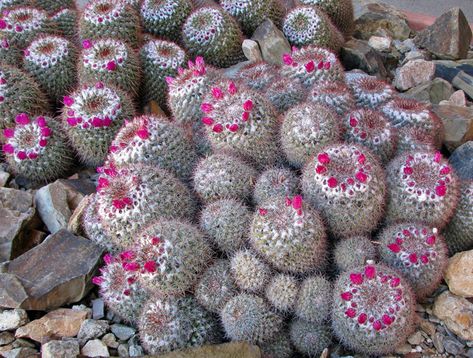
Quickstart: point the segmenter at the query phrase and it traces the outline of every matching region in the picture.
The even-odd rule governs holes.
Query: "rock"
[[[103,320],[99,320],[87,319],[82,324],[78,333],[77,337],[83,344],[87,341],[95,338],[99,338],[109,331],[110,327],[108,321]]]
[[[88,312],[64,308],[61,308],[50,312],[41,318],[33,321],[18,329],[15,334],[17,338],[22,337],[26,337],[38,342],[44,342],[50,340],[50,338],[75,337],[79,332],[82,323],[86,320]]]
[[[31,358],[32,356],[36,356],[38,352],[35,349],[27,347],[19,347],[21,348],[16,348],[9,351],[2,352],[2,356],[5,358]]]
[[[12,344],[13,348],[27,347],[31,348],[35,348],[37,346],[31,341],[26,339],[20,338],[21,339],[16,339]]]
[[[53,340],[45,344],[41,347],[42,358],[66,358],[75,357],[80,354],[80,349],[79,344],[76,340],[64,341]]]
[[[249,61],[255,62],[262,61],[263,59],[260,48],[259,47],[258,42],[257,42],[253,40],[245,39],[242,44],[242,49],[245,56]]]
[[[160,355],[159,358],[260,358],[262,357],[260,349],[255,345],[245,342],[232,342],[216,345],[206,345],[201,347],[182,350]]]
[[[82,228],[82,218],[85,211],[89,204],[93,199],[94,195],[92,194],[83,198],[73,212],[69,220],[67,225],[67,229],[75,235],[86,236]]]
[[[12,343],[15,339],[14,335],[12,333],[5,331],[0,333],[0,346],[3,346]]]
[[[432,62],[434,62],[436,66],[436,77],[440,77],[450,82],[453,82],[454,78],[462,71],[469,76],[473,76],[473,64],[463,64],[459,62],[447,60],[436,60]]]
[[[449,259],[449,263],[446,271],[444,277],[451,292],[456,295],[468,298],[473,296],[473,250],[458,253]]]
[[[118,348],[117,349],[118,353],[120,357],[128,357],[129,355],[129,349],[128,344],[119,344]]]
[[[370,3],[363,8],[361,16],[356,19],[354,36],[359,39],[368,40],[371,36],[386,33],[393,39],[397,39],[404,40],[408,38],[412,30],[408,27],[407,17],[395,7],[382,3]]]
[[[404,355],[410,353],[412,350],[412,346],[406,343],[396,347],[395,353],[396,352],[397,354]]]
[[[369,74],[377,76],[381,78],[387,78],[387,71],[384,66],[383,61],[379,53],[370,46],[366,41],[356,39],[352,39],[343,45],[340,55],[341,60],[344,66],[348,70],[359,69]]]
[[[419,327],[426,333],[431,337],[433,337],[436,331],[435,325],[428,321],[424,319],[421,318],[417,321],[419,321]]]
[[[430,61],[431,59],[430,53],[426,52],[428,51],[420,50],[412,50],[414,51],[407,52],[402,62],[402,65],[406,64],[407,62],[420,59]]]
[[[420,59],[416,60],[410,61],[403,66],[397,69],[394,82],[396,88],[402,91],[404,91],[419,85],[426,83],[430,81],[434,78],[435,72],[435,65],[433,62]]]
[[[63,185],[59,184],[58,182],[54,182],[38,190],[35,195],[35,203],[40,216],[50,232],[53,234],[66,227],[71,215],[72,214],[67,202],[67,193]]]
[[[130,357],[139,357],[143,355],[144,355],[144,351],[140,344],[139,336],[137,335],[135,335],[128,340],[129,352]]]
[[[372,36],[369,38],[368,45],[370,46],[376,50],[382,52],[386,52],[390,50],[392,42],[391,38],[378,36]]]
[[[253,34],[251,39],[257,42],[261,51],[263,60],[269,63],[279,65],[283,63],[282,58],[283,54],[291,52],[290,44],[283,34],[274,24],[271,20],[267,19],[260,24]]]
[[[29,322],[28,315],[24,309],[14,309],[12,310],[6,310],[0,313],[0,331],[14,330],[24,325]]]
[[[455,87],[464,91],[471,98],[473,98],[473,76],[468,74],[467,73],[463,71],[459,71],[457,75],[453,78],[452,83]]]
[[[433,105],[432,110],[439,116],[443,123],[445,128],[445,136],[444,143],[449,151],[451,152],[468,141],[473,140],[473,108],[450,105]]]
[[[92,300],[92,318],[96,320],[98,320],[104,317],[105,316],[104,311],[104,302],[101,298],[97,298],[99,299]]]
[[[102,249],[91,241],[74,235],[64,229],[50,236],[42,243],[9,263],[7,272],[0,274],[0,307],[22,308],[30,310],[48,310],[79,301],[86,295],[92,286],[90,278],[95,272],[101,259]]]
[[[433,309],[434,315],[441,319],[450,330],[461,338],[467,340],[473,340],[473,304],[463,297],[457,296],[448,291],[445,291],[436,298]]]
[[[472,32],[467,20],[460,8],[452,8],[447,12],[440,16],[433,24],[417,34],[414,40],[417,45],[427,49],[441,59],[463,59],[467,58],[469,47],[472,37]]]
[[[457,90],[450,96],[449,101],[450,102],[454,105],[464,107],[466,107],[466,101],[465,92],[462,90]]]
[[[443,337],[439,334],[437,333],[432,336],[432,340],[433,344],[437,351],[441,354],[445,351],[443,344]]]
[[[237,75],[238,72],[246,65],[251,63],[251,61],[244,61],[236,64],[227,68],[223,69],[223,74],[226,78],[231,79],[236,79]]]
[[[449,161],[459,178],[463,180],[473,180],[473,141],[469,141],[462,145],[455,150],[450,157]]]
[[[422,333],[421,331],[417,331],[409,337],[408,338],[408,342],[412,345],[416,346],[421,344],[423,342],[423,338]]]
[[[433,80],[410,89],[408,91],[401,94],[404,97],[415,99],[418,101],[426,103],[439,104],[444,100],[450,99],[451,94],[452,96],[453,90],[452,85],[447,81],[441,78],[434,78]]]
[[[444,344],[445,351],[455,356],[457,356],[461,353],[463,353],[463,344],[458,341],[452,337],[445,337],[443,341],[443,346]]]
[[[81,354],[87,357],[110,357],[109,352],[107,347],[103,342],[98,339],[88,341],[82,349]]]
[[[9,173],[2,170],[0,170],[0,187],[4,187],[7,183],[10,176],[10,174]]]
[[[108,347],[116,349],[117,347],[118,349],[119,344],[116,339],[115,335],[112,333],[108,333],[102,338],[102,342]]]
[[[134,328],[125,325],[119,324],[114,324],[110,327],[112,332],[120,341],[125,341],[129,339],[137,332]]]

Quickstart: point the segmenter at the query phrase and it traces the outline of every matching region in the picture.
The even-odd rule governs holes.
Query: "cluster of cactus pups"
[[[394,351],[412,332],[415,320],[415,301],[425,299],[438,287],[449,254],[473,247],[472,183],[459,180],[439,151],[443,134],[442,122],[423,103],[402,99],[388,83],[363,74],[347,76],[335,52],[353,29],[352,1],[314,0],[304,1],[285,16],[278,0],[221,1],[221,5],[195,7],[190,0],[90,1],[82,12],[76,10],[72,1],[1,1],[0,34],[0,134],[5,160],[13,172],[35,181],[47,181],[66,176],[78,160],[84,165],[98,167],[97,193],[87,198],[80,218],[83,234],[108,251],[99,275],[93,278],[107,307],[122,320],[137,326],[145,351],[154,354],[228,340],[245,341],[259,345],[265,357],[288,358],[295,352],[314,357],[337,340],[356,353],[378,355]],[[230,80],[220,69],[240,61],[243,34],[249,35],[267,17],[280,27],[295,47],[282,57],[280,66],[259,62],[247,64]],[[143,114],[139,108],[148,101],[155,101],[171,116]]]

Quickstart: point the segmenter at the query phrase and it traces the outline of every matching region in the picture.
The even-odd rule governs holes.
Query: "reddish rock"
[[[397,69],[395,78],[394,83],[399,90],[404,91],[414,87],[430,81],[434,78],[435,72],[435,65],[433,62],[420,59],[416,60],[410,61],[403,66]]]

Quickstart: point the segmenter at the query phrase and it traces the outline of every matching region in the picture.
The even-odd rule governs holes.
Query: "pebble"
[[[100,320],[100,319],[104,318],[105,314],[104,313],[104,301],[100,298],[99,298],[92,301],[92,318],[96,320]]]
[[[26,324],[29,320],[26,311],[22,309],[14,309],[12,310],[6,310],[0,313],[0,331],[14,330]]]
[[[107,347],[112,348],[118,348],[119,344],[116,339],[115,335],[112,333],[108,333],[102,339],[102,341]]]
[[[34,348],[36,347],[34,343],[28,340],[21,338],[20,339],[16,339],[12,344],[13,348],[17,348],[24,347]]]
[[[417,331],[408,338],[408,342],[412,345],[416,346],[420,344],[423,340],[422,333],[419,331]]]
[[[444,347],[447,352],[456,356],[462,351],[463,351],[463,344],[462,344],[452,337],[446,337],[443,342]]]
[[[68,358],[78,356],[80,353],[80,349],[78,341],[74,340],[62,341],[55,340],[47,343],[42,346],[41,350],[42,358]]]
[[[140,346],[139,341],[139,337],[140,336],[136,335],[131,338],[130,338],[128,342],[129,346],[129,353],[130,357],[138,357],[144,355],[144,352],[142,347]]]
[[[442,342],[442,337],[438,334],[434,334],[432,337],[432,339],[434,346],[441,355],[444,351],[445,351],[444,346]]]
[[[112,333],[121,341],[125,341],[127,340],[135,334],[136,330],[133,328],[125,325],[119,324],[112,324],[111,329]]]
[[[14,341],[15,339],[14,335],[11,333],[6,331],[0,333],[0,346],[6,345]]]
[[[473,348],[471,348],[466,352],[466,356],[469,358],[473,358]]]
[[[81,354],[88,357],[110,357],[109,352],[107,347],[103,342],[98,339],[93,339],[95,340],[88,341],[82,349]]]
[[[98,338],[102,336],[109,331],[110,327],[108,321],[103,320],[99,320],[87,319],[82,324],[78,333],[77,338],[84,343],[89,340],[96,338]]]
[[[435,325],[428,321],[424,319],[420,319],[419,321],[419,325],[421,329],[431,337],[435,334],[436,330]]]
[[[400,345],[402,346],[397,347],[395,352],[398,354],[406,354],[411,352],[412,348],[410,344],[404,343],[406,344]]]
[[[16,348],[9,351],[3,352],[2,355],[5,358],[30,358],[38,353],[36,349],[26,347],[22,347],[20,348]]]
[[[128,357],[129,348],[128,344],[124,343],[125,344],[120,344],[117,349],[119,357]]]

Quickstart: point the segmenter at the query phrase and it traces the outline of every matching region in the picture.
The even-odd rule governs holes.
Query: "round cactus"
[[[321,9],[311,6],[298,6],[289,11],[284,20],[282,28],[284,34],[288,40],[293,45],[299,46],[314,45],[320,47],[327,48],[337,52],[339,51],[344,42],[343,36],[337,28],[333,24],[330,19]]]
[[[141,228],[153,222],[161,217],[172,218],[192,219],[194,214],[194,203],[188,188],[169,172],[155,167],[141,164],[132,164],[117,169],[112,165],[101,169],[97,191],[97,211],[106,236],[110,239],[112,245],[117,248],[124,249],[130,248],[133,244],[135,236]]]
[[[243,36],[237,22],[229,15],[216,7],[204,7],[196,10],[186,20],[183,27],[182,35],[185,46],[193,56],[203,56],[208,63],[220,67],[228,67],[235,64],[243,59],[243,53],[241,47]]]
[[[118,248],[114,246],[114,245],[110,239],[105,233],[99,216],[97,210],[97,194],[92,194],[87,200],[88,202],[84,211],[81,222],[81,227],[84,232],[86,237],[109,252],[119,252]]]
[[[284,331],[276,336],[273,340],[259,344],[261,351],[261,358],[291,358],[293,355],[293,348],[292,348],[288,332]]]
[[[439,152],[411,152],[402,154],[391,161],[387,169],[388,189],[388,204],[386,218],[388,222],[408,221],[413,219],[438,228],[443,228],[453,215],[459,198],[459,182],[454,172]]]
[[[40,8],[50,13],[53,13],[58,11],[62,9],[69,8],[73,9],[76,5],[74,0],[35,0],[34,4],[39,8]]]
[[[220,312],[228,301],[237,294],[238,290],[233,281],[231,274],[229,260],[218,260],[203,273],[195,289],[195,298],[202,306],[211,312],[216,313]]]
[[[419,151],[434,151],[440,148],[442,143],[434,143],[435,132],[426,132],[424,129],[416,127],[404,126],[406,127],[396,128],[398,135],[398,141],[396,149],[396,154],[398,155],[404,152]]]
[[[197,194],[206,202],[210,202],[225,198],[244,199],[249,199],[256,181],[257,171],[236,157],[222,153],[220,154],[214,154],[201,160],[197,165],[194,175],[194,188]]]
[[[48,107],[47,100],[37,84],[32,77],[23,71],[7,65],[1,64],[0,67],[0,128],[10,127],[14,125],[16,116],[21,113],[35,114],[48,113]]]
[[[414,330],[416,318],[415,309],[415,297],[408,283],[395,271],[383,265],[368,265],[357,267],[341,274],[335,284],[333,297],[332,326],[336,335],[344,345],[360,353],[372,355],[383,355],[393,352],[399,345],[403,344]]]
[[[448,263],[448,250],[443,236],[437,234],[437,230],[422,224],[410,223],[404,223],[400,224],[396,224],[386,227],[378,236],[380,260],[384,263],[403,274],[405,278],[409,281],[418,300],[421,300],[435,291],[438,287],[443,278],[444,272]]]
[[[280,78],[268,86],[264,94],[269,100],[273,105],[277,111],[281,114],[300,103],[304,100],[306,96],[306,92],[300,82],[296,81],[292,81],[282,78]]]
[[[133,105],[130,99],[124,92],[99,82],[94,85],[83,85],[69,95],[63,98],[64,106],[62,116],[65,129],[68,139],[82,161],[87,164],[93,166],[101,165],[105,159],[108,152],[109,146],[115,135],[126,119],[134,117],[134,112]]]
[[[36,8],[17,6],[2,12],[0,16],[0,33],[9,42],[10,46],[14,46],[22,50],[26,48],[39,34],[45,34],[53,32],[52,24],[45,11]]]
[[[185,297],[165,299],[155,298],[150,298],[145,305],[142,312],[138,326],[142,345],[146,352],[153,355],[191,347],[201,346],[205,344],[217,343],[219,341],[218,332],[218,321],[196,303],[195,299],[189,295]]]
[[[78,20],[79,16],[77,10],[71,9],[66,8],[59,11],[51,16],[50,17],[51,22],[60,35],[64,36],[70,40],[75,40],[78,35]]]
[[[275,308],[279,311],[285,313],[292,312],[295,306],[299,290],[299,282],[294,276],[286,274],[277,274],[272,277],[267,286],[265,290],[265,294],[266,298],[271,304]]]
[[[347,82],[353,93],[356,104],[361,107],[366,107],[374,109],[383,104],[391,100],[395,94],[395,90],[387,83],[372,76],[356,76],[347,80]]]
[[[110,149],[109,159],[119,166],[126,164],[139,163],[151,165],[157,165],[161,168],[166,169],[172,172],[178,177],[184,180],[189,180],[191,176],[197,156],[190,138],[187,138],[183,129],[175,124],[168,121],[166,117],[148,116],[141,116],[135,118],[121,127],[111,144]]]
[[[302,190],[306,198],[312,205],[320,210],[326,221],[332,234],[339,237],[346,237],[365,234],[370,232],[377,227],[378,223],[382,217],[385,201],[386,187],[384,173],[374,156],[366,149],[357,145],[343,144],[336,144],[327,147],[316,153],[315,157],[308,162],[303,173]]]
[[[354,236],[341,240],[336,244],[334,252],[334,261],[339,272],[350,270],[355,267],[364,265],[369,260],[375,260],[377,255],[376,248],[367,236]]]
[[[281,69],[281,75],[286,78],[297,79],[306,87],[311,87],[313,84],[325,81],[329,81],[333,82],[343,80],[344,76],[344,69],[334,53],[326,49],[310,45],[299,50],[293,47],[292,53],[283,55],[283,65]]]
[[[116,40],[121,40],[129,43],[134,48],[138,48],[140,40],[140,19],[138,13],[130,6],[123,1],[97,0],[90,0],[86,5],[79,20],[79,37],[84,40],[89,40],[112,37]]]
[[[208,138],[213,148],[219,150],[223,149],[235,152],[243,157],[252,160],[258,167],[265,167],[277,163],[280,159],[279,151],[277,145],[277,116],[273,107],[263,96],[242,86],[238,87],[232,82],[225,79],[216,84],[205,98],[201,106],[204,116],[201,121],[205,126]]]
[[[331,283],[327,279],[320,275],[307,277],[302,283],[296,299],[294,311],[296,316],[306,321],[316,323],[321,323],[328,319],[330,315],[332,303],[332,292],[333,288]]]
[[[105,266],[100,268],[101,276],[92,277],[92,282],[100,287],[99,292],[100,296],[103,300],[108,309],[125,321],[135,325],[148,298],[148,294],[141,286],[138,282],[136,272],[129,271],[124,268],[127,262],[128,253],[114,257],[108,254],[104,255]]]
[[[37,82],[54,102],[59,102],[63,95],[73,88],[77,82],[76,69],[77,55],[74,44],[64,38],[56,36],[40,36],[30,44],[30,45],[24,52],[24,67],[34,78]]]
[[[248,36],[251,36],[258,26],[267,19],[271,19],[279,28],[284,12],[282,4],[277,0],[245,0],[237,2],[232,0],[223,0],[219,3],[225,11],[237,19],[243,30]]]
[[[191,225],[177,220],[167,220],[162,219],[151,224],[135,237],[132,251],[135,256],[125,268],[131,271],[139,271],[137,277],[140,282],[148,291],[160,296],[176,296],[181,295],[193,286],[206,267],[211,255],[211,250],[204,237],[198,229]]]
[[[235,282],[240,289],[251,292],[256,293],[262,292],[269,280],[271,275],[271,270],[269,266],[255,255],[251,250],[246,249],[235,252],[231,260],[231,272]]]
[[[22,6],[27,5],[29,1],[27,0],[2,0],[0,3],[0,11],[6,10],[6,9],[17,6],[22,5]]]
[[[279,270],[295,273],[303,273],[322,268],[325,264],[327,240],[323,223],[318,213],[309,206],[307,202],[303,201],[301,195],[290,198],[280,198],[276,197],[265,202],[258,208],[254,216],[250,231],[250,242],[256,251],[262,255],[266,260]]]
[[[259,91],[264,91],[272,83],[278,79],[277,67],[264,61],[259,61],[255,62],[250,62],[242,67],[237,73],[236,77],[240,80],[247,86],[251,89]]]
[[[36,182],[52,180],[60,177],[65,174],[72,166],[73,161],[71,150],[66,144],[64,137],[57,122],[51,118],[41,116],[31,119],[27,114],[23,113],[16,117],[16,127],[12,128],[6,128],[3,133],[6,140],[3,146],[3,151],[7,162],[14,173],[22,175]]]
[[[82,43],[83,48],[79,65],[79,75],[81,82],[92,82],[101,81],[107,84],[115,86],[135,96],[137,95],[140,83],[140,66],[138,58],[133,49],[127,45],[124,41],[110,38],[105,38],[96,40],[84,40]]]
[[[147,102],[154,100],[162,107],[166,106],[167,94],[167,89],[166,78],[169,76],[175,76],[179,71],[182,75],[185,71],[180,67],[185,65],[186,53],[176,43],[156,39],[152,39],[145,43],[140,52],[141,63],[143,68],[143,91],[144,101]]]
[[[166,38],[175,41],[180,40],[182,27],[186,19],[190,14],[192,10],[192,0],[144,0],[141,6],[141,17],[143,25],[145,31],[154,35]]]
[[[229,300],[224,307],[221,313],[221,318],[226,334],[231,340],[238,341],[246,341],[259,344],[270,341],[280,332],[282,324],[282,318],[277,314],[271,311],[269,307],[262,298],[251,294],[242,293]]]
[[[372,153],[377,155],[382,163],[386,163],[394,156],[398,139],[398,133],[391,123],[381,112],[366,108],[361,108],[346,114],[344,118],[343,123],[345,136],[345,140],[350,143],[356,143],[364,146],[370,149]]]
[[[322,324],[317,324],[298,319],[293,319],[290,325],[290,339],[297,351],[308,356],[313,357],[320,355],[324,349],[329,347],[332,342],[332,335],[329,326]]]
[[[23,58],[22,51],[15,46],[11,46],[9,41],[6,35],[0,32],[0,55],[1,61],[3,65],[8,65],[17,67],[18,65],[22,63]]]
[[[261,173],[256,182],[253,198],[255,202],[259,205],[274,196],[278,196],[284,198],[287,196],[292,197],[297,194],[299,185],[299,180],[295,173],[289,169],[285,168],[271,168]]]
[[[324,106],[306,102],[291,109],[284,115],[280,133],[280,139],[282,147],[287,159],[291,165],[299,169],[316,153],[320,151],[324,146],[338,142],[341,138],[341,128],[338,117],[335,112]]]
[[[248,236],[246,230],[249,226],[251,218],[251,213],[247,207],[236,199],[220,199],[204,207],[201,213],[200,222],[200,227],[208,236],[219,250],[230,255],[244,246]]]
[[[473,180],[465,181],[461,183],[460,199],[454,215],[444,232],[450,253],[452,255],[458,252],[473,249]]]
[[[339,116],[344,116],[355,107],[355,101],[351,92],[344,81],[324,81],[319,83],[315,83],[309,92],[307,99],[310,102],[317,104],[324,105],[335,111]]]

